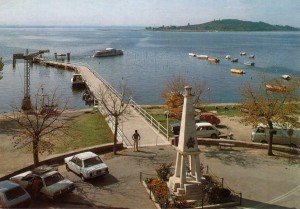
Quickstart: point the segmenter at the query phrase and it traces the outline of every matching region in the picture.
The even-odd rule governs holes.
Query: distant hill
[[[146,30],[163,31],[195,31],[199,32],[216,31],[300,31],[300,28],[297,28],[289,26],[273,25],[263,22],[257,22],[245,21],[234,19],[226,19],[222,20],[215,20],[207,23],[191,25],[189,24],[185,26],[163,26],[154,28],[152,27],[147,27]]]

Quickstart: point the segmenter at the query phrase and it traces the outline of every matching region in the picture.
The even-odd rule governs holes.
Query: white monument
[[[168,184],[170,191],[179,196],[185,196],[189,200],[198,200],[202,198],[202,191],[200,162],[200,158],[199,156],[200,152],[197,141],[196,132],[194,113],[194,96],[191,92],[192,86],[185,86],[184,101],[182,115],[177,153],[176,164],[174,176],[170,177]]]

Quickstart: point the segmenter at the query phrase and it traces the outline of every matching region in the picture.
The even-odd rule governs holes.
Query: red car
[[[214,125],[216,125],[220,124],[220,119],[212,113],[208,112],[206,113],[200,113],[198,117],[200,117],[200,121],[205,121],[210,123]]]

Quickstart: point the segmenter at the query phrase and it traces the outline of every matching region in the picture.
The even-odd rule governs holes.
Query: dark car
[[[179,121],[178,123],[174,123],[170,125],[171,127],[171,129],[174,135],[179,135],[180,129],[180,125],[181,125]]]

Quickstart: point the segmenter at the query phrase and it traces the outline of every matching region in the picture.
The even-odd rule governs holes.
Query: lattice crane
[[[13,67],[15,67],[16,61],[18,59],[22,59],[25,61],[24,64],[24,97],[22,103],[22,108],[23,110],[27,110],[31,109],[30,89],[30,65],[31,65],[34,58],[39,55],[42,54],[50,52],[50,50],[39,50],[39,51],[34,53],[28,54],[28,50],[27,48],[25,56],[23,53],[13,54]]]

